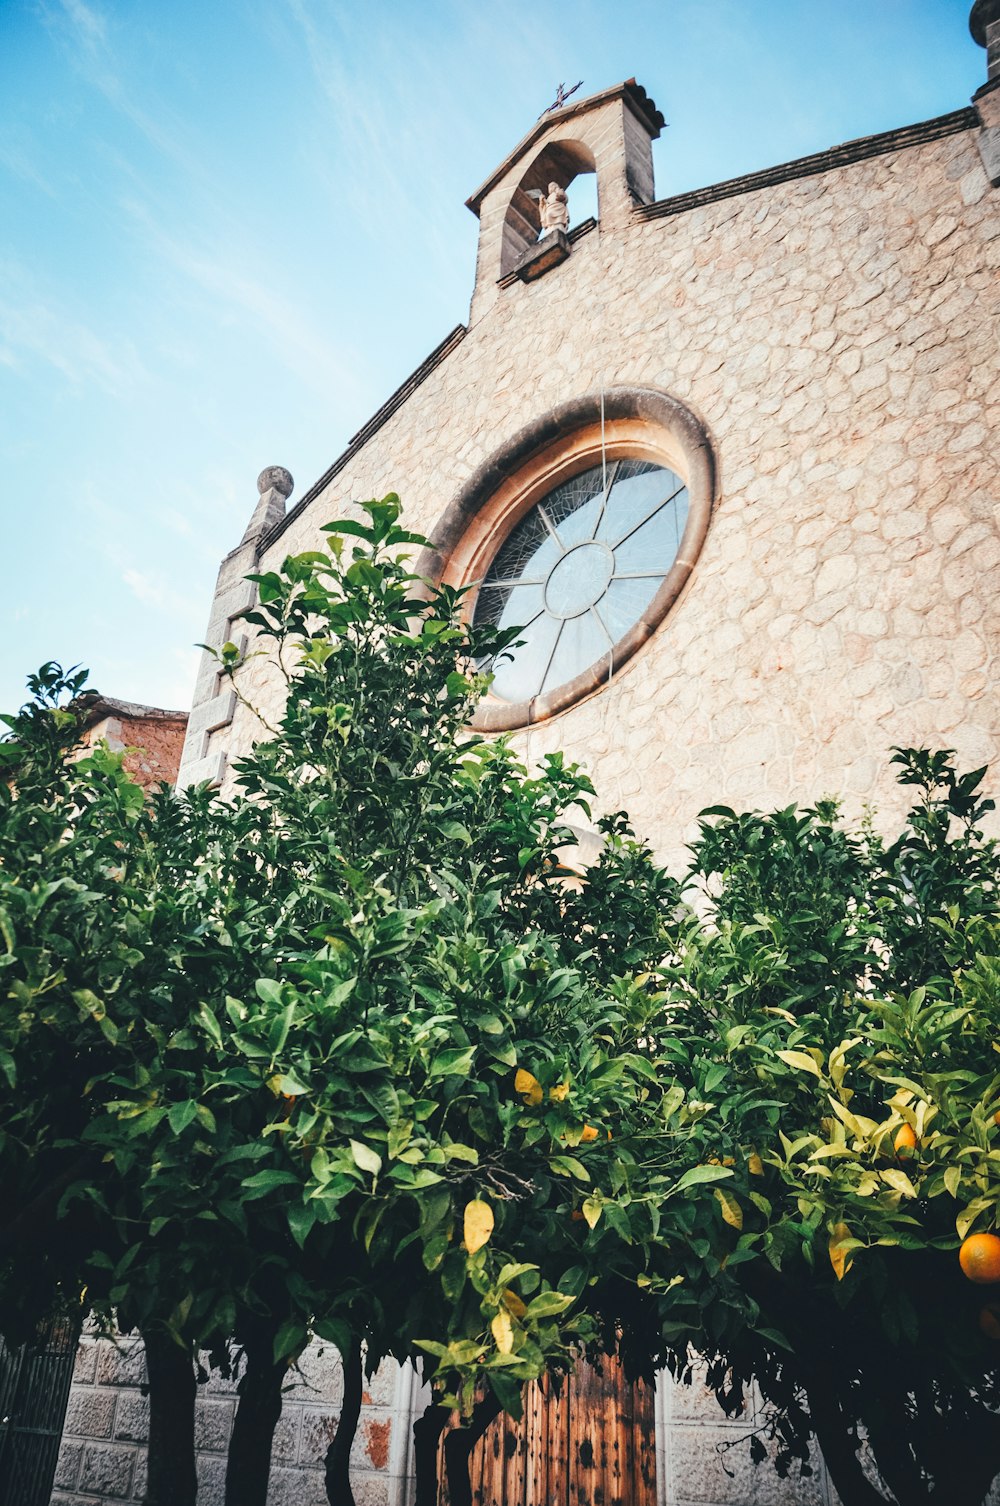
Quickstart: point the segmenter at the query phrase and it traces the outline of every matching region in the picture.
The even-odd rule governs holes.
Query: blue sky
[[[670,122],[654,150],[659,198],[964,106],[985,78],[985,55],[967,35],[968,0],[503,0],[82,0],[0,0],[0,438],[4,467],[4,590],[0,599],[0,708],[21,703],[26,673],[48,658],[87,664],[105,694],[167,706],[187,706],[219,558],[238,541],[256,499],[255,476],[268,463],[288,466],[301,496],[391,391],[469,310],[477,226],[463,202],[551,102],[557,83],[584,80],[584,94],[636,75]]]

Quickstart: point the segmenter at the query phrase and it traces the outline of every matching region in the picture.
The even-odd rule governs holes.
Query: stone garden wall
[[[51,1506],[139,1506],[145,1487],[145,1451],[148,1434],[148,1402],[142,1392],[145,1373],[141,1342],[131,1337],[114,1342],[85,1336],[79,1349]],[[657,1473],[660,1506],[839,1506],[820,1459],[813,1476],[785,1484],[769,1468],[752,1465],[745,1438],[761,1421],[752,1396],[743,1417],[727,1420],[711,1392],[697,1382],[687,1387],[661,1381],[657,1391]],[[268,1506],[328,1506],[323,1480],[322,1460],[339,1416],[343,1382],[338,1355],[328,1344],[314,1343],[302,1358],[300,1372],[292,1372],[274,1442]],[[412,1506],[411,1408],[422,1405],[411,1376],[387,1362],[369,1382],[351,1466],[355,1506]],[[236,1404],[235,1384],[214,1374],[200,1390],[195,1410],[199,1487],[198,1506],[222,1506],[227,1448]]]
[[[143,1500],[149,1404],[144,1394],[145,1366],[141,1342],[136,1338],[110,1339],[84,1337],[78,1351],[51,1506],[95,1506],[99,1503],[139,1503]],[[323,1457],[335,1430],[342,1398],[342,1373],[338,1353],[328,1344],[315,1342],[303,1356],[299,1369],[290,1373],[282,1414],[275,1435],[268,1500],[269,1506],[328,1506],[323,1479]],[[350,1463],[356,1506],[402,1506],[405,1493],[399,1483],[408,1470],[410,1377],[386,1362],[366,1384],[363,1413]],[[199,1506],[222,1506],[227,1450],[236,1403],[235,1382],[214,1373],[199,1390],[196,1406],[195,1437],[198,1454]]]

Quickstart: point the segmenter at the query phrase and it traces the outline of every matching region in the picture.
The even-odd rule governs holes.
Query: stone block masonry
[[[1000,765],[1000,730],[993,696],[1000,632],[992,606],[1000,592],[1000,465],[990,438],[1000,423],[997,327],[1000,299],[1000,201],[983,168],[974,127],[946,134],[740,193],[660,218],[639,207],[630,223],[587,236],[543,279],[502,289],[490,309],[312,500],[262,542],[260,569],[277,567],[287,553],[322,546],[320,527],[359,498],[400,491],[409,525],[431,536],[448,503],[522,428],[562,402],[613,386],[646,386],[670,393],[701,415],[716,445],[721,488],[704,548],[683,594],[657,632],[605,689],[515,740],[532,761],[559,747],[586,766],[606,807],[624,806],[663,859],[683,867],[698,810],[709,804],[780,806],[839,794],[853,817],[872,804],[888,828],[906,807],[887,763],[892,743],[954,747],[964,766]],[[262,658],[241,673],[242,692],[274,721],[285,686]],[[261,729],[240,705],[230,725],[207,736],[207,751],[239,756]]]
[[[100,1503],[139,1506],[145,1493],[149,1406],[144,1390],[146,1375],[142,1344],[135,1336],[113,1340],[85,1335],[78,1352],[51,1501],[53,1506],[96,1506]],[[268,1506],[328,1506],[323,1476],[324,1456],[339,1419],[343,1388],[340,1358],[330,1345],[316,1341],[304,1354],[297,1370],[291,1371],[273,1447]],[[409,1376],[385,1362],[366,1383],[364,1411],[351,1458],[352,1483],[357,1506],[400,1506],[405,1496],[410,1389]],[[214,1373],[198,1388],[195,1421],[200,1506],[223,1506],[227,1447],[237,1404],[236,1382]]]
[[[51,1506],[139,1506],[145,1490],[149,1403],[144,1393],[145,1369],[141,1342],[133,1336],[117,1340],[83,1337],[78,1353]],[[783,1483],[766,1465],[756,1468],[750,1461],[745,1438],[764,1421],[752,1393],[743,1416],[725,1418],[712,1393],[696,1378],[692,1385],[676,1385],[661,1377],[656,1396],[658,1502],[668,1506],[840,1506],[818,1454],[812,1476]],[[273,1447],[267,1506],[328,1506],[323,1477],[323,1459],[339,1418],[343,1386],[339,1356],[330,1345],[316,1341],[304,1352],[297,1370],[291,1372]],[[410,1373],[386,1361],[366,1384],[362,1415],[351,1458],[351,1477],[356,1506],[411,1506],[413,1495],[411,1422],[427,1398]],[[214,1373],[199,1387],[195,1423],[200,1506],[223,1506],[227,1448],[237,1402],[235,1382]],[[1000,1506],[1000,1491],[984,1505]]]

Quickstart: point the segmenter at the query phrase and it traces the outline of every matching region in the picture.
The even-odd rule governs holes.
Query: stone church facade
[[[633,80],[546,113],[468,201],[481,226],[470,320],[454,330],[291,509],[292,479],[280,466],[264,471],[245,539],[222,561],[207,641],[239,640],[237,614],[253,601],[246,573],[278,567],[287,554],[321,546],[320,528],[356,500],[399,491],[407,524],[434,541],[423,568],[488,600],[490,572],[514,533],[589,473],[673,477],[684,493],[673,545],[652,563],[646,587],[597,547],[598,533],[582,542],[570,594],[607,636],[593,656],[553,565],[536,588],[555,644],[543,670],[482,710],[484,726],[509,729],[529,761],[560,748],[586,766],[605,804],[624,807],[661,857],[676,866],[705,804],[772,807],[840,795],[849,815],[894,821],[903,805],[888,766],[890,744],[954,747],[963,766],[1000,765],[997,676],[1000,671],[1000,479],[995,436],[1000,426],[1000,0],[976,0],[971,27],[988,53],[989,82],[952,113],[670,199],[656,199],[650,146],[664,122],[651,98]],[[142,1428],[136,1356],[98,1342],[82,1352],[54,1500],[69,1506],[140,1498]],[[773,1501],[832,1506],[826,1476],[784,1485],[717,1447],[745,1431],[693,1391],[660,1386],[657,1403],[658,1493],[663,1506],[742,1506]],[[322,1506],[320,1460],[337,1411],[337,1369],[318,1356],[284,1415],[272,1476],[272,1506]],[[406,1506],[412,1377],[380,1374],[357,1443],[358,1506]],[[179,783],[230,784],[232,763],[259,732],[254,718],[220,683],[206,654],[190,715]],[[233,1397],[208,1387],[202,1403],[204,1502],[218,1501]],[[583,172],[596,172],[599,218],[564,227],[561,194]],[[244,668],[241,690],[268,715],[280,709],[281,683],[263,658]],[[561,673],[552,673],[564,631],[579,638]],[[593,593],[612,589],[622,586],[614,621]]]

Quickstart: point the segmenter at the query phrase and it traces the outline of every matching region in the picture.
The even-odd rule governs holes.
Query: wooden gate
[[[523,1418],[517,1423],[504,1414],[491,1425],[471,1456],[470,1473],[474,1506],[656,1506],[654,1386],[627,1381],[616,1358],[603,1357],[599,1368],[582,1362],[558,1386],[548,1378],[526,1387]],[[442,1488],[440,1500],[447,1503],[447,1492]]]

